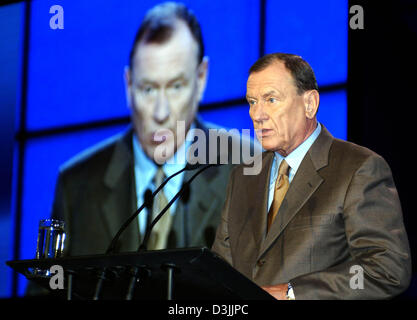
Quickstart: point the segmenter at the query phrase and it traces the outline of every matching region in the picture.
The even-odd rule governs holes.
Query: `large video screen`
[[[53,15],[49,10],[58,2],[46,0],[35,0],[27,3],[30,15],[24,18],[28,24],[27,85],[25,109],[18,112],[25,113],[24,127],[17,128],[27,134],[23,138],[23,176],[15,176],[15,185],[20,183],[23,187],[21,197],[21,212],[14,212],[20,222],[19,254],[10,259],[34,259],[38,224],[40,219],[49,217],[59,166],[86,148],[121,131],[128,125],[130,112],[127,106],[124,72],[136,31],[147,10],[158,2],[149,0],[114,0],[106,1],[60,0],[59,4],[63,10],[64,23],[62,29],[52,29],[49,22]],[[346,94],[347,68],[347,1],[320,0],[316,1],[246,0],[239,1],[189,0],[183,2],[193,10],[201,24],[209,67],[207,87],[200,109],[200,114],[203,119],[228,128],[253,128],[248,112],[249,106],[244,103],[248,70],[261,54],[276,52],[297,53],[310,62],[316,74],[321,94],[318,118],[335,137],[342,139],[347,138],[347,109]],[[27,281],[19,276],[18,293],[23,295]]]

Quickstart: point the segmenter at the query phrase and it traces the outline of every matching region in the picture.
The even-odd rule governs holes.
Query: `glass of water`
[[[36,259],[54,258],[58,258],[62,256],[64,248],[65,234],[65,225],[64,221],[60,220],[52,219],[43,219],[45,220],[40,220],[39,225],[36,254]]]

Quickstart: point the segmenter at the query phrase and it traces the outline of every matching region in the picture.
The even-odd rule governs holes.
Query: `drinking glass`
[[[64,221],[60,220],[52,219],[42,219],[39,223],[38,235],[36,253],[36,259],[54,258],[58,258],[62,256],[64,248],[65,234],[65,225]]]

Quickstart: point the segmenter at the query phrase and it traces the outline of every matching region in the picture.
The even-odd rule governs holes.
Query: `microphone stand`
[[[105,254],[109,254],[113,253],[116,244],[122,233],[139,214],[145,208],[147,204],[144,202],[141,207],[136,210],[135,213],[130,216],[121,227],[117,233],[112,240],[110,244],[105,253]],[[103,268],[100,273],[98,279],[96,286],[95,292],[92,300],[98,300],[102,288],[103,282],[105,279],[106,272],[106,268]],[[152,194],[152,200],[161,189],[165,186],[168,181],[177,175],[187,170],[194,170],[196,166],[188,165],[181,170],[172,175],[166,179],[164,181]]]
[[[154,226],[177,198],[183,193],[184,185],[176,195],[168,204],[163,210],[153,221],[150,226],[146,231],[144,239],[141,244],[137,251],[146,251],[146,245],[149,239],[150,234]],[[135,211],[135,213],[127,219],[112,240],[105,254],[109,254],[113,253],[116,244],[119,238],[122,233],[129,225],[140,213],[144,209],[147,204],[143,203],[141,207]],[[202,165],[197,164],[193,165],[187,164],[184,168],[167,178],[152,194],[152,200],[156,195],[167,183],[171,179],[177,175],[185,171],[195,170]],[[99,275],[99,278],[97,282],[93,300],[98,300],[106,274],[106,268],[103,268]],[[201,172],[205,170],[210,167],[220,165],[218,164],[209,164],[201,169],[189,179],[186,183],[191,183],[194,178]]]
[[[113,253],[115,245],[119,238],[122,233],[129,225],[139,214],[147,205],[147,204],[148,203],[144,202],[139,209],[136,210],[134,214],[129,217],[122,226],[112,240],[112,241],[106,251],[106,255],[107,254]],[[189,169],[191,168],[187,166],[186,167],[177,172],[166,179],[164,181],[152,194],[152,201],[156,195],[168,182],[171,179],[177,175],[187,170],[193,170],[193,168]]]
[[[146,251],[147,249],[147,243],[149,239],[151,231],[155,225],[162,217],[169,208],[184,192],[186,187],[190,187],[189,186],[196,176],[197,176],[202,172],[209,168],[214,166],[218,166],[219,164],[215,163],[217,164],[209,164],[204,167],[195,173],[188,181],[184,183],[180,190],[169,202],[164,208],[152,222],[144,237],[144,239],[142,243],[139,247],[137,251]]]
[[[139,266],[135,266],[130,269],[131,276],[128,289],[126,296],[126,300],[132,300],[133,296],[134,289],[136,284],[140,279],[139,274],[139,269],[142,268],[146,271],[146,269],[144,266],[138,267]],[[144,201],[147,211],[146,227],[145,230],[148,230],[150,225],[150,221],[152,217],[153,199],[152,195],[152,191],[149,189],[147,189],[144,194]]]
[[[161,218],[166,212],[173,203],[175,201],[184,193],[196,176],[197,176],[202,172],[209,168],[214,166],[218,166],[220,164],[209,164],[198,171],[186,182],[183,185],[179,191],[169,202],[165,207],[152,222],[150,226],[145,235],[144,239],[142,243],[139,247],[137,251],[139,252],[147,250],[147,243],[149,239],[152,230],[155,225]],[[167,271],[167,300],[172,300],[173,282],[173,275],[177,268],[174,264],[168,262],[164,264],[163,263],[162,268]]]

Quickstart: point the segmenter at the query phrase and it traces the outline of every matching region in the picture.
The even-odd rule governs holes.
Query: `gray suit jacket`
[[[371,299],[390,298],[404,291],[409,285],[411,274],[411,263],[408,241],[403,222],[400,203],[389,166],[380,156],[365,148],[333,138],[323,125],[321,133],[304,158],[290,186],[269,233],[266,234],[268,184],[274,152],[263,153],[261,174],[254,176],[246,176],[242,174],[243,165],[233,168],[227,191],[227,198],[212,250],[221,256],[239,271],[259,285],[271,285],[292,282],[296,299]],[[351,282],[357,282],[359,273],[352,266],[361,266],[364,276],[363,289],[351,289]]]
[[[65,220],[67,235],[65,247],[65,255],[76,255],[99,254],[104,253],[111,240],[126,219],[134,213],[137,208],[136,191],[134,176],[134,163],[132,147],[132,127],[127,131],[91,148],[68,162],[61,168],[57,184],[52,216],[61,219]],[[196,178],[191,185],[190,198],[187,208],[189,237],[188,247],[203,246],[211,247],[215,237],[215,232],[220,219],[221,209],[225,199],[225,192],[232,165],[209,168]],[[184,221],[185,211],[184,204],[179,200],[175,214],[172,228],[168,242],[168,248],[184,247]],[[125,231],[122,235],[116,247],[117,252],[136,251],[140,243],[140,236],[137,217]],[[183,179],[188,180],[196,171],[187,171]],[[197,120],[197,127],[207,132],[207,127]]]

